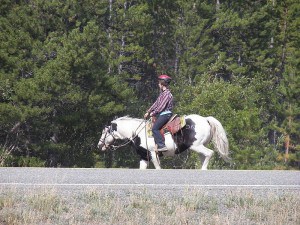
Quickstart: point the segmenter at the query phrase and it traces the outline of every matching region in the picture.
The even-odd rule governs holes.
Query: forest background
[[[158,95],[157,76],[165,73],[173,78],[171,88],[176,101],[175,114],[199,114],[203,116],[213,116],[221,122],[228,134],[232,164],[225,163],[215,154],[209,169],[300,169],[300,113],[299,98],[300,84],[299,80],[300,38],[300,3],[296,0],[131,0],[0,0],[0,166],[90,167],[124,167],[137,168],[139,159],[134,150],[129,147],[103,153],[96,148],[102,130],[113,118],[128,115],[141,118]],[[188,152],[181,156],[163,159],[163,168],[200,168],[199,156],[194,153]]]

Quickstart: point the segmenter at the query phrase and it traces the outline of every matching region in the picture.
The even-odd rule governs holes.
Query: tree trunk
[[[113,4],[113,0],[109,0],[109,15],[108,24],[109,22],[108,27],[108,35],[109,45],[109,49],[112,49],[113,45],[112,35],[111,32],[112,32],[111,27],[113,22],[112,21],[112,14]],[[112,71],[112,65],[109,63],[108,70],[108,73],[111,73]],[[112,61],[111,56],[110,54],[110,60],[108,61],[111,62]]]

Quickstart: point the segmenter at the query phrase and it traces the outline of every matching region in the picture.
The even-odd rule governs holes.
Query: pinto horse
[[[111,147],[117,148],[130,144],[135,148],[140,157],[140,169],[146,169],[148,165],[149,161],[151,161],[156,169],[161,169],[158,155],[159,156],[173,156],[189,149],[201,154],[202,170],[207,170],[209,161],[212,156],[214,151],[205,146],[212,140],[214,144],[214,146],[225,161],[229,161],[228,140],[224,129],[220,122],[213,117],[203,117],[196,114],[185,116],[186,125],[173,136],[169,133],[165,133],[165,143],[168,151],[157,153],[154,138],[149,136],[147,130],[147,125],[148,121],[141,119],[133,118],[125,116],[111,121],[111,124],[103,129],[102,134],[97,147],[103,151],[104,151]],[[124,143],[118,146],[113,145],[116,140],[124,140]]]

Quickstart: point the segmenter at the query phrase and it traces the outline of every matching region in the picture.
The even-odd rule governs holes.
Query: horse
[[[214,151],[206,147],[210,141],[213,141],[214,146],[222,158],[226,161],[230,161],[229,152],[229,145],[225,130],[220,122],[215,118],[211,116],[207,117],[203,117],[199,115],[193,114],[184,116],[186,125],[174,135],[167,133],[164,136],[166,146],[168,150],[164,152],[158,152],[153,137],[148,136],[147,124],[149,121],[143,119],[133,118],[127,116],[121,117],[111,121],[110,125],[105,127],[103,130],[99,141],[97,147],[103,151],[104,151],[112,147],[117,148],[130,144],[135,148],[140,157],[140,169],[146,169],[149,165],[149,161],[151,161],[156,169],[161,169],[159,158],[161,156],[174,156],[183,152],[188,149],[199,153],[202,164],[201,170],[207,170],[210,158],[213,156]],[[125,141],[124,143],[118,146],[113,145],[117,139]]]

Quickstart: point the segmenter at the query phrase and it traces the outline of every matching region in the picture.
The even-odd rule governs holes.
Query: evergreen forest
[[[100,152],[97,146],[103,127],[115,118],[127,115],[141,119],[158,95],[157,75],[166,74],[172,77],[171,89],[175,99],[174,113],[182,115],[194,114],[216,117],[225,128],[229,142],[231,163],[226,163],[215,153],[208,169],[300,169],[300,67],[300,2],[295,0],[14,0],[0,0],[0,166],[79,167],[91,167],[138,168],[139,157],[129,145],[115,151]],[[175,158],[165,158],[161,160],[163,168],[173,168],[200,169],[201,165],[197,153],[187,152]]]

